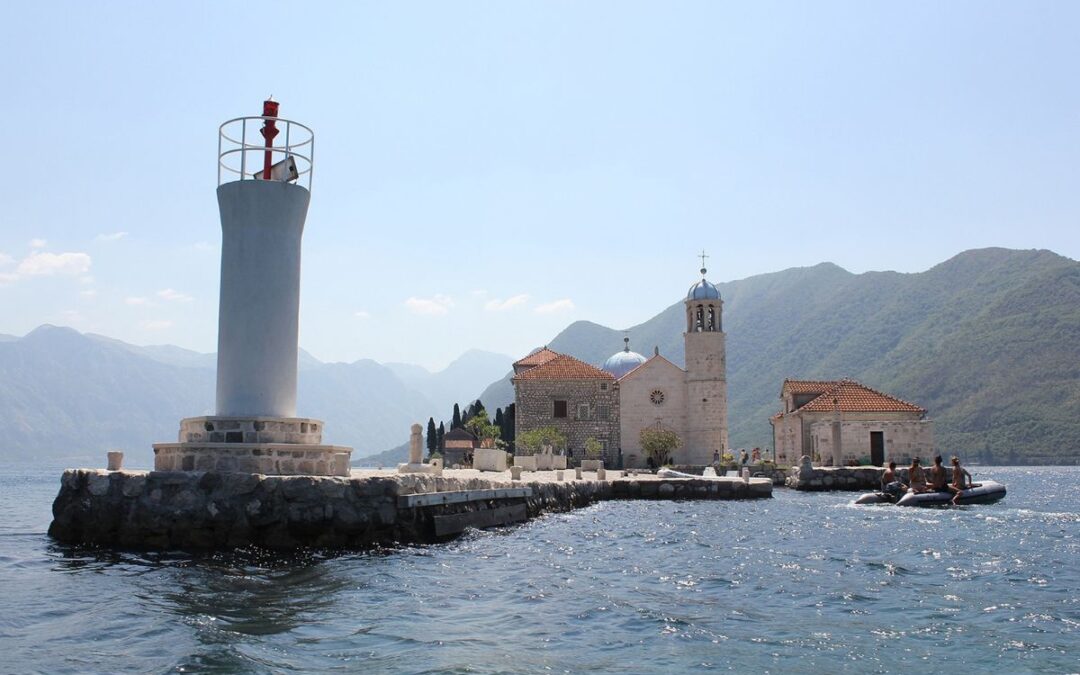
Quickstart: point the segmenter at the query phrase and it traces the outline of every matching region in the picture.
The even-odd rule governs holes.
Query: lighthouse
[[[181,419],[178,443],[155,443],[155,470],[206,471],[234,471],[269,474],[348,475],[351,448],[321,444],[323,421],[296,417],[299,314],[302,240],[310,198],[314,153],[314,133],[301,123],[279,117],[279,102],[265,100],[262,115],[228,120],[219,127],[217,198],[222,232],[215,415]]]

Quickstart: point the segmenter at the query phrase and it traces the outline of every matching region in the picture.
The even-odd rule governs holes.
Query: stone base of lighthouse
[[[280,475],[348,476],[352,448],[321,444],[323,421],[309,418],[246,417],[206,416],[182,419],[178,442],[154,444],[155,471],[189,471],[238,472]]]

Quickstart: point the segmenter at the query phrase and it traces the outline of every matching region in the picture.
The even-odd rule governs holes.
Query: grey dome
[[[707,270],[703,267],[700,271],[702,275],[702,280],[691,286],[687,294],[687,300],[704,300],[715,299],[719,300],[721,298],[719,290],[714,285],[704,278]]]
[[[617,379],[622,377],[640,365],[646,362],[647,359],[643,356],[630,350],[628,345],[629,339],[624,337],[624,350],[615,353],[604,362],[602,369],[612,375]]]

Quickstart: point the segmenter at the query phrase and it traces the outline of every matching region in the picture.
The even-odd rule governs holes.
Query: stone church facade
[[[675,431],[683,445],[672,453],[671,464],[710,465],[715,457],[728,451],[727,403],[725,337],[722,328],[722,301],[718,288],[705,279],[706,269],[701,269],[702,279],[686,293],[685,370],[657,353],[648,359],[630,350],[628,342],[599,368],[545,348],[514,363],[516,429],[518,433],[545,426],[555,426],[568,436],[569,455],[580,460],[585,441],[592,436],[605,446],[604,460],[607,466],[645,467],[649,461],[640,445],[640,431],[650,427]]]

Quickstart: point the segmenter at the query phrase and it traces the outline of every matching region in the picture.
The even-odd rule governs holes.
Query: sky
[[[0,183],[0,333],[21,335],[46,322],[142,344],[174,344],[206,353],[216,350],[220,231],[215,193],[218,124],[233,117],[258,114],[267,95],[281,103],[280,115],[312,127],[316,140],[312,195],[303,244],[300,345],[324,361],[406,361],[437,370],[471,347],[521,357],[581,318],[619,329],[643,322],[679,299],[698,277],[701,250],[714,283],[828,261],[857,273],[872,270],[923,271],[968,248],[1045,248],[1077,260],[1080,251],[1080,2],[572,2],[288,3],[284,2],[7,2],[0,7],[0,112],[3,116],[4,179]]]

